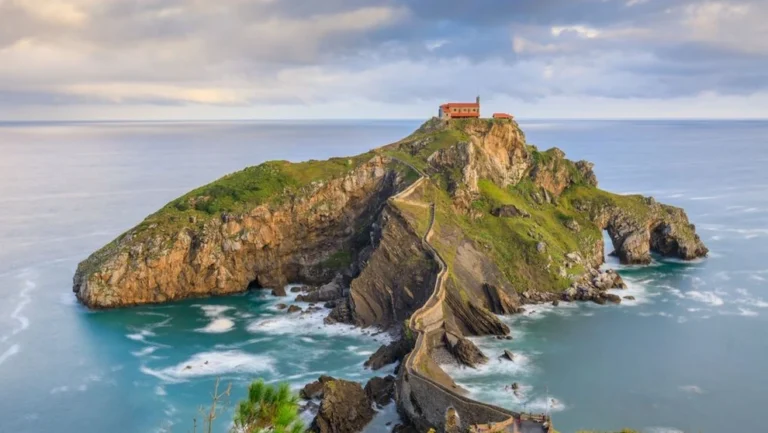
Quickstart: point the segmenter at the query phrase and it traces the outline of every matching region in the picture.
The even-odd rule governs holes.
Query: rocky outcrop
[[[377,370],[387,365],[397,362],[401,362],[404,357],[412,350],[413,346],[412,342],[404,338],[386,345],[383,345],[365,361],[364,366],[373,370]]]
[[[478,365],[487,362],[488,359],[476,345],[466,338],[447,332],[446,331],[444,338],[446,347],[460,364],[474,368]]]
[[[356,433],[361,431],[372,419],[375,413],[371,406],[371,401],[361,385],[355,382],[336,379],[323,382],[322,400],[317,414],[310,427],[310,431],[322,433]]]
[[[395,377],[390,375],[385,377],[373,377],[367,382],[364,388],[365,393],[369,400],[375,403],[380,408],[390,403],[393,399],[395,391]]]
[[[485,294],[487,298],[490,311],[496,314],[506,315],[520,312],[521,310],[518,296],[513,297],[507,294],[505,291],[501,290],[496,286],[485,283],[482,286]]]
[[[507,218],[514,217],[518,217],[529,218],[532,216],[528,212],[523,209],[521,209],[514,205],[505,205],[494,208],[491,212],[492,216]]]
[[[461,299],[457,299],[450,291],[446,299],[455,318],[463,332],[470,335],[505,335],[509,334],[510,330],[508,326],[499,320],[499,318],[486,308],[471,301],[465,302]]]
[[[296,300],[300,302],[319,303],[323,303],[329,301],[333,301],[343,297],[345,294],[343,277],[341,274],[337,274],[332,281],[315,289],[311,289],[305,294],[298,295]]]
[[[299,395],[301,398],[309,400],[314,399],[319,399],[323,397],[324,383],[336,380],[335,378],[325,375],[321,375],[318,380],[307,384],[300,390]]]
[[[646,264],[651,262],[651,251],[669,257],[674,257],[686,260],[705,257],[709,251],[695,232],[695,226],[689,222],[688,217],[681,208],[660,204],[651,198],[645,198],[638,196],[625,196],[612,203],[583,201],[576,201],[577,206],[588,211],[591,217],[600,228],[607,231],[612,241],[615,255],[625,264]]]
[[[352,281],[349,300],[355,324],[365,327],[370,326],[388,327],[396,324],[399,325],[429,298],[437,269],[437,265],[425,249],[419,236],[395,207],[387,204],[377,225],[382,228],[378,237],[374,239],[374,250],[360,275]]]
[[[377,156],[343,176],[311,185],[300,195],[285,197],[277,202],[262,204],[241,213],[215,214],[204,220],[190,217],[190,221],[168,221],[161,227],[144,224],[136,227],[80,264],[74,278],[74,290],[78,298],[89,307],[101,308],[161,302],[192,297],[242,292],[253,282],[262,287],[281,287],[290,282],[326,282],[335,274],[333,254],[361,241],[356,236],[376,218],[383,203],[394,192],[396,175],[388,169],[389,158]],[[174,231],[172,223],[179,227]]]

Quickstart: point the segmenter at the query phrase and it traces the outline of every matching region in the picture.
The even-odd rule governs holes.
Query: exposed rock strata
[[[215,215],[200,224],[188,224],[171,233],[162,232],[138,243],[133,241],[136,228],[81,263],[74,277],[74,291],[81,301],[91,307],[100,308],[163,302],[191,297],[242,292],[254,281],[261,287],[281,288],[289,282],[324,282],[330,280],[336,270],[323,265],[333,253],[355,244],[357,235],[377,217],[379,208],[393,192],[395,176],[388,168],[389,159],[377,156],[346,175],[315,186],[313,190],[302,196],[292,197],[282,204],[263,204],[242,214]]]

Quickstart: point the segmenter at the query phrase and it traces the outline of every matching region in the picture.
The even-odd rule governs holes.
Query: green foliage
[[[267,432],[280,433],[300,433],[304,431],[304,426],[299,417],[298,412],[299,406],[298,399],[290,390],[288,384],[281,384],[276,387],[266,384],[260,379],[250,385],[247,398],[237,404],[234,416],[234,425],[232,429],[232,433],[263,433]]]
[[[353,258],[351,252],[348,250],[341,250],[336,252],[323,262],[323,267],[327,268],[338,269],[342,269],[348,267],[352,262]]]

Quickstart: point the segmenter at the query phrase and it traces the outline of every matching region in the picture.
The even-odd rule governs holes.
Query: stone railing
[[[428,228],[422,239],[423,246],[440,266],[433,291],[426,303],[411,316],[408,327],[417,335],[414,348],[404,361],[405,372],[399,393],[408,393],[410,406],[417,406],[425,424],[444,429],[445,410],[450,407],[454,408],[461,418],[463,426],[474,426],[475,432],[490,429],[497,432],[512,426],[522,432],[549,432],[551,428],[550,419],[545,416],[526,416],[496,406],[475,401],[431,379],[428,374],[419,370],[419,365],[426,365],[427,358],[430,357],[428,343],[431,334],[442,329],[444,324],[443,304],[445,299],[445,283],[448,273],[447,264],[429,241],[433,231],[436,216],[435,203],[430,203],[430,219]],[[416,168],[404,161],[396,160],[405,164],[420,174],[421,178],[403,191],[393,197],[393,200],[403,200],[427,179],[426,175]]]

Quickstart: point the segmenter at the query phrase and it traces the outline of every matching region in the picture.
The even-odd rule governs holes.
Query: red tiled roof
[[[451,107],[470,108],[479,107],[479,103],[446,103],[440,106],[443,107]]]

